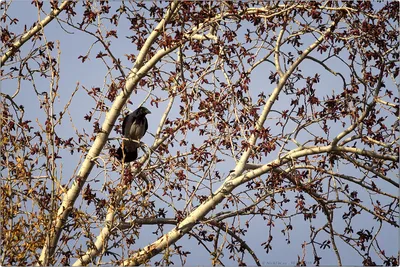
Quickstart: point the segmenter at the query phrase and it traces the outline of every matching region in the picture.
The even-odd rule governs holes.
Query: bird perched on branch
[[[125,117],[123,121],[122,128],[122,134],[124,138],[122,142],[122,146],[118,148],[116,154],[116,158],[121,161],[126,162],[130,162],[136,160],[138,155],[138,151],[137,150],[140,146],[140,140],[146,132],[148,128],[148,123],[146,115],[151,113],[146,107],[140,107]]]

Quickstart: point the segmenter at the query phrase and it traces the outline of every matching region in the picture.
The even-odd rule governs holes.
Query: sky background
[[[56,113],[62,110],[77,85],[88,88],[99,87],[106,92],[106,85],[109,81],[104,78],[107,72],[106,66],[94,57],[99,51],[103,51],[103,47],[99,43],[93,46],[90,59],[83,64],[78,57],[85,54],[89,49],[95,38],[65,25],[63,30],[57,22],[53,21],[45,29],[45,35],[48,40],[59,41],[61,53],[60,62],[61,70],[59,95],[56,106]],[[263,265],[294,265],[297,261],[297,255],[302,255],[300,244],[309,240],[309,222],[304,221],[300,215],[292,218],[294,229],[291,233],[291,243],[287,244],[280,232],[286,226],[282,225],[276,226],[272,251],[267,255],[260,244],[266,240],[269,232],[265,221],[259,220],[249,228],[245,238],[260,260]],[[91,111],[95,104],[85,91],[80,89],[74,99],[70,109],[71,117],[75,127],[80,130],[84,129],[88,134],[93,131],[92,124],[82,118]],[[9,29],[14,32],[19,33],[23,31],[25,24],[29,27],[38,19],[37,9],[28,1],[15,1],[10,8],[9,13],[11,17],[17,17],[20,22],[16,25],[9,25]],[[21,92],[14,101],[25,107],[26,117],[32,120],[44,121],[45,115],[39,108],[39,103],[30,83],[22,82]],[[317,85],[322,95],[328,95],[341,89],[341,79],[324,71],[315,63],[309,61],[302,65],[303,75],[319,72],[324,83]],[[125,59],[124,54],[138,54],[134,47],[129,39],[125,38],[129,33],[125,32],[130,27],[126,20],[120,20],[118,31],[119,38],[112,40],[114,56],[123,60],[123,65],[132,67]],[[196,240],[186,236],[176,243],[192,252],[187,261],[187,265],[209,265],[211,256],[202,248],[198,246]],[[268,65],[262,65],[252,73],[250,89],[255,97],[260,92],[271,92],[270,84],[266,84],[266,76],[273,69]],[[398,232],[385,224],[377,240],[384,241],[387,255],[396,255],[399,249]],[[63,169],[58,172],[66,183],[73,175],[77,165],[81,160],[81,155],[76,154],[72,155],[63,152]],[[360,265],[361,261],[359,256],[348,246],[338,239],[336,239],[342,258],[342,262],[346,265]],[[153,112],[148,117],[150,122],[148,132],[154,134],[166,104],[165,102],[160,104],[159,108],[145,104]],[[135,247],[140,248],[155,241],[155,237],[152,233],[156,227],[148,226],[143,226]],[[376,225],[370,216],[361,215],[354,218],[353,225],[360,228],[370,229],[372,225]],[[320,264],[327,265],[335,265],[337,261],[332,250],[322,250],[318,252],[323,258]],[[128,105],[128,110],[133,110],[140,104],[147,94],[145,88],[139,88],[138,94],[131,96],[132,105]],[[60,137],[65,138],[75,135],[74,131],[67,115],[62,124]],[[2,82],[1,89],[3,93],[12,94],[16,89],[16,81],[7,80]],[[37,91],[49,91],[49,83],[47,79],[36,78]],[[224,163],[225,169],[220,170],[221,176],[225,177],[234,166],[234,162],[228,160]],[[336,212],[335,224],[339,229],[343,229],[345,225],[340,212]],[[325,224],[326,218],[320,214],[314,222],[314,226],[321,226]],[[290,98],[282,97],[275,105],[276,107],[287,106]],[[307,264],[312,264],[314,256],[309,246],[306,259]],[[339,121],[337,127],[331,127],[331,137],[342,131]],[[334,60],[330,62],[330,68],[338,70],[342,67],[339,62]],[[141,140],[147,144],[152,144],[154,137],[148,134]],[[95,169],[88,181],[95,178],[95,174],[101,174],[96,178],[103,179],[100,170]],[[22,53],[29,51],[32,42],[28,41],[22,48]],[[269,118],[266,122],[272,129],[276,122],[275,118]],[[120,2],[111,2],[112,11],[118,8]],[[261,160],[267,162],[275,158],[273,154]],[[249,264],[255,264],[250,257],[246,256],[244,260]],[[164,233],[173,228],[173,226],[164,226]],[[109,138],[120,136],[114,130]],[[223,262],[228,265],[232,263],[225,256]],[[112,179],[117,179],[119,174],[109,174]],[[155,202],[162,207],[168,208],[163,202]],[[397,192],[388,186],[387,190],[394,194]],[[179,116],[176,108],[171,116]],[[354,170],[350,167],[348,175],[354,174]],[[179,259],[175,258],[174,263],[180,265]],[[164,255],[160,254],[153,259],[157,260]],[[195,140],[202,142],[195,136],[189,136]],[[110,142],[118,146],[117,140]],[[217,209],[212,213],[218,213],[221,209]],[[155,94],[162,93],[159,89]],[[277,112],[272,115],[278,117]],[[382,261],[376,258],[377,263]]]

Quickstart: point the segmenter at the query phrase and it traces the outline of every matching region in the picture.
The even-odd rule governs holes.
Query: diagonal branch
[[[128,259],[124,261],[123,265],[139,265],[145,263],[154,256],[179,240],[183,236],[190,231],[197,222],[201,220],[217,205],[223,201],[227,195],[231,193],[234,189],[245,181],[257,177],[262,174],[271,170],[274,166],[282,164],[292,160],[293,158],[311,154],[326,153],[332,149],[331,145],[324,150],[314,149],[304,149],[300,151],[296,150],[297,154],[293,153],[283,159],[276,159],[273,163],[265,165],[263,167],[240,176],[251,153],[258,136],[257,131],[261,130],[266,119],[274,103],[278,97],[288,78],[309,53],[315,49],[319,44],[325,40],[325,36],[331,34],[342,17],[340,15],[323,34],[300,55],[280,80],[278,85],[273,91],[264,108],[260,117],[256,123],[255,131],[251,136],[249,142],[249,147],[243,154],[231,175],[227,177],[225,183],[214,192],[216,193],[211,196],[172,230],[151,244],[147,246],[142,250],[134,254]]]
[[[103,125],[86,157],[72,186],[64,196],[60,207],[58,210],[57,216],[55,224],[55,228],[50,241],[45,244],[41,253],[38,264],[44,264],[48,263],[48,259],[51,258],[54,253],[63,228],[78,196],[90,173],[94,165],[94,159],[98,157],[107,141],[109,135],[123,107],[128,100],[132,92],[141,78],[164,56],[176,49],[178,45],[168,48],[160,49],[145,65],[143,61],[143,51],[148,51],[150,46],[156,41],[156,39],[161,33],[161,31],[151,35],[140,53],[141,56],[139,61],[137,60],[132,72],[128,75],[125,86],[121,93],[117,96],[110,110],[106,115]],[[163,20],[161,20],[157,28],[162,28],[168,22],[178,5],[178,1],[174,1],[171,5]]]
[[[251,136],[249,140],[249,147],[243,154],[235,168],[235,171],[230,175],[233,177],[240,175],[243,171],[250,155],[252,151],[252,148],[256,142],[257,138],[258,138],[257,131],[261,130],[266,119],[271,110],[274,103],[277,100],[280,93],[290,76],[298,66],[308,55],[312,51],[320,44],[325,40],[325,37],[333,32],[341,18],[341,15],[332,22],[331,26],[313,43],[307,48],[303,52],[295,61],[285,73],[280,77],[278,85],[273,91],[267,101],[265,105],[261,115],[256,123],[255,131]],[[282,35],[283,31],[279,34]]]
[[[18,40],[13,43],[11,48],[1,57],[1,60],[0,67],[3,67],[6,61],[18,51],[21,46],[33,36],[41,30],[56,17],[73,1],[67,0],[62,3],[57,9],[51,11],[49,15],[40,22],[37,25],[27,32]]]

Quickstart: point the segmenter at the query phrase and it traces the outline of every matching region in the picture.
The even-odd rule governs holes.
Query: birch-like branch
[[[340,17],[332,23],[331,27],[303,52],[292,65],[280,80],[278,85],[273,91],[264,108],[260,117],[256,123],[255,132],[251,136],[249,141],[250,145],[248,149],[243,154],[231,175],[227,177],[226,182],[220,187],[204,202],[172,230],[151,244],[147,246],[142,250],[134,254],[128,259],[124,261],[124,265],[139,265],[144,263],[157,254],[174,243],[191,230],[193,226],[220,203],[238,186],[244,182],[271,170],[276,163],[264,165],[263,167],[239,176],[243,171],[257,138],[257,131],[261,129],[274,103],[291,74],[310,52],[314,49],[325,39],[325,35],[330,34],[335,28],[340,19]],[[283,164],[297,157],[301,157],[310,154],[324,153],[328,151],[321,152],[319,149],[296,149],[294,154],[282,159],[275,160],[275,162]],[[333,149],[330,145],[328,149]]]
[[[177,48],[177,45],[172,47],[159,50],[145,65],[143,60],[145,55],[162,31],[160,30],[150,35],[142,49],[132,71],[128,76],[126,82],[125,87],[122,91],[116,98],[114,102],[106,116],[104,123],[85,159],[72,186],[64,196],[60,207],[58,210],[54,232],[50,241],[50,244],[46,244],[43,248],[38,263],[42,265],[48,262],[48,260],[54,253],[63,228],[78,196],[90,173],[94,165],[93,159],[98,157],[107,141],[109,135],[123,107],[128,100],[133,90],[141,78],[164,56]],[[163,19],[161,20],[156,29],[162,29],[166,23],[171,17],[178,5],[178,1],[174,1]],[[86,255],[88,260],[99,252],[104,244],[104,240],[97,239],[96,245],[99,245],[100,250],[93,249]],[[101,232],[106,236],[108,236],[109,229],[106,229],[106,233]],[[84,264],[78,260],[78,265]],[[106,223],[108,218],[112,216],[107,216]]]
[[[5,63],[9,58],[15,54],[24,43],[41,30],[56,17],[73,1],[67,0],[62,3],[58,9],[54,10],[51,11],[49,15],[37,24],[37,25],[27,32],[18,40],[13,43],[11,48],[1,57],[1,60],[0,67],[3,67]]]
[[[342,17],[338,17],[324,33],[312,44],[307,48],[304,51],[295,61],[290,67],[287,71],[280,79],[277,87],[273,91],[270,96],[265,105],[261,115],[256,123],[255,132],[251,136],[249,140],[249,148],[244,152],[242,156],[231,175],[234,177],[240,175],[243,171],[250,155],[253,147],[256,142],[257,138],[257,131],[261,130],[266,119],[274,103],[278,97],[286,82],[290,76],[298,66],[308,55],[312,51],[325,39],[325,36],[330,34],[333,32],[341,18]],[[283,34],[283,32],[280,33]]]

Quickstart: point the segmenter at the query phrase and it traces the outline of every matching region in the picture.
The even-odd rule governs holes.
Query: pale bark
[[[65,1],[59,6],[57,10],[55,10],[51,11],[49,15],[41,21],[35,26],[30,30],[27,32],[19,39],[13,43],[11,48],[1,57],[1,62],[0,67],[3,67],[6,61],[18,51],[22,45],[41,30],[49,23],[61,13],[67,5],[69,5],[72,1],[68,0],[66,1]]]
[[[80,169],[76,180],[63,198],[62,203],[58,211],[56,220],[54,233],[49,243],[45,245],[41,253],[38,264],[46,264],[49,255],[54,253],[63,228],[68,217],[80,192],[88,177],[94,165],[93,159],[99,156],[118,117],[123,107],[128,100],[132,92],[142,77],[165,55],[177,48],[175,47],[161,50],[155,55],[144,65],[144,58],[146,53],[161,33],[161,31],[155,31],[150,35],[140,53],[133,69],[127,78],[124,90],[118,95],[106,116],[104,123],[85,159]],[[105,238],[110,233],[107,226],[102,231],[96,243],[96,249],[90,251],[84,256],[85,258],[76,262],[76,264],[81,265],[100,252],[104,244]],[[166,15],[160,22],[156,29],[162,29],[165,24],[170,18],[172,14],[178,5],[178,1],[174,1],[171,5],[170,11]],[[112,221],[113,213],[109,213],[105,222]]]
[[[130,259],[124,261],[124,265],[139,265],[145,263],[154,256],[179,240],[183,236],[190,231],[197,222],[201,220],[238,186],[245,182],[271,170],[274,166],[283,164],[297,157],[292,155],[284,159],[278,159],[273,163],[264,165],[260,168],[242,175],[253,147],[256,142],[258,136],[254,132],[249,139],[249,148],[244,152],[231,175],[227,177],[224,184],[216,190],[214,194],[211,196],[180,223],[174,229],[140,251],[132,255]],[[325,39],[325,35],[331,33],[335,28],[340,19],[338,19],[332,23],[331,27],[303,52],[282,77],[265,105],[263,110],[256,124],[255,130],[261,129],[273,105],[289,77],[297,67],[313,49],[314,49]],[[306,153],[298,153],[298,157],[310,154],[321,153],[308,148]]]

